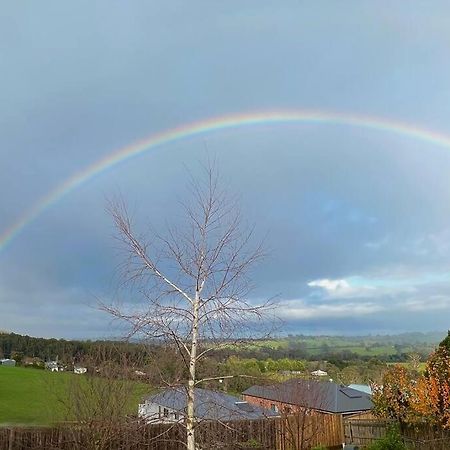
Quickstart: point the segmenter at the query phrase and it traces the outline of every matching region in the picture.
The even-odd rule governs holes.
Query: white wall
[[[151,422],[154,423],[156,422],[161,423],[168,422],[170,423],[179,421],[184,418],[179,414],[177,420],[175,417],[175,413],[176,411],[158,404],[149,401],[145,401],[144,403],[139,404],[138,409],[138,415],[149,423]],[[168,411],[168,417],[164,417],[163,412],[165,407]]]

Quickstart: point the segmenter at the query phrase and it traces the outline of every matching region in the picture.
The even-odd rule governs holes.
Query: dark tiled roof
[[[258,419],[275,416],[276,413],[242,401],[235,397],[221,392],[203,389],[199,388],[195,388],[195,417],[205,420],[221,420],[226,421],[244,419]],[[178,388],[166,389],[158,394],[146,397],[145,400],[158,404],[179,412],[183,414],[186,408],[186,389],[179,386]]]
[[[370,395],[332,382],[324,382],[300,379],[294,379],[280,384],[268,386],[254,386],[246,390],[243,394],[250,396],[276,401],[293,405],[298,405],[333,413],[346,413],[370,410],[373,406],[372,400]]]

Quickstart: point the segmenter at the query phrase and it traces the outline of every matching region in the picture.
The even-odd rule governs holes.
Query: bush
[[[373,443],[367,447],[367,450],[407,450],[408,448],[403,442],[401,436],[397,427],[391,427],[387,432],[385,437]]]
[[[251,439],[247,441],[239,444],[239,448],[246,449],[257,449],[261,448],[261,443],[254,439]]]

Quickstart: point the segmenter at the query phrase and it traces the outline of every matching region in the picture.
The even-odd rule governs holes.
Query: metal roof
[[[203,389],[199,388],[195,388],[195,417],[205,420],[221,420],[226,421],[244,419],[259,419],[278,415],[272,411],[250,404],[235,397],[222,392]],[[146,397],[145,400],[161,406],[166,407],[184,414],[186,407],[186,390],[183,386],[164,390],[157,394]]]
[[[336,413],[347,413],[371,410],[373,405],[370,395],[366,393],[341,385],[331,382],[323,382],[311,380],[298,379],[294,379],[286,382],[275,385],[265,386],[253,386],[242,393],[245,395],[286,403],[292,405],[296,405],[327,412]]]

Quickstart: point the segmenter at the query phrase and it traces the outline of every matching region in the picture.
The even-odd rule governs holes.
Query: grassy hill
[[[0,425],[11,424],[46,425],[68,419],[68,409],[66,405],[70,400],[69,390],[78,382],[87,383],[86,378],[79,378],[84,376],[71,373],[53,373],[49,371],[28,368],[0,366]],[[139,400],[142,395],[149,391],[149,386],[142,383],[129,382],[133,384],[132,389],[133,393],[123,414],[136,413]]]
[[[388,362],[406,361],[409,354],[417,353],[426,358],[447,333],[406,333],[397,335],[361,336],[311,336],[301,335],[255,341],[240,345],[229,344],[228,351],[249,356],[276,359],[286,357],[310,360],[323,359],[330,360],[334,359],[343,360],[364,360],[375,358]]]

